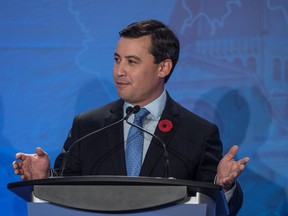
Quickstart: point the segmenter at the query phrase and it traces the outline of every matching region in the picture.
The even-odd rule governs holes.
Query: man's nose
[[[126,69],[125,64],[124,62],[121,62],[117,63],[114,67],[114,71],[117,76],[124,76],[126,73]]]

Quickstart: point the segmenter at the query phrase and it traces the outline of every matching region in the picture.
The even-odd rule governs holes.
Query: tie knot
[[[142,125],[142,122],[145,117],[150,113],[146,108],[141,108],[135,115],[134,123],[136,123],[138,125]]]

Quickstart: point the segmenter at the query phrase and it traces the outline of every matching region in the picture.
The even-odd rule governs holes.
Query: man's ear
[[[159,64],[158,76],[162,78],[163,78],[169,75],[172,69],[173,64],[171,59],[166,59]]]

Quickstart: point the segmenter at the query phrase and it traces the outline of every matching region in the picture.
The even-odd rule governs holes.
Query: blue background
[[[40,146],[48,152],[52,163],[61,149],[75,114],[104,104],[118,98],[112,81],[113,53],[118,37],[118,31],[132,22],[145,19],[158,19],[166,23],[175,30],[181,42],[181,54],[179,62],[167,86],[168,91],[180,103],[192,111],[216,123],[219,127],[226,152],[234,143],[240,146],[238,157],[249,156],[251,160],[239,180],[243,188],[245,199],[240,215],[288,215],[287,195],[288,163],[288,20],[288,0],[171,0],[167,1],[149,0],[144,1],[126,0],[117,1],[79,0],[0,0],[0,179],[0,215],[26,215],[26,203],[11,192],[6,189],[7,183],[20,180],[18,176],[13,175],[11,164],[17,151],[33,153],[36,147]]]

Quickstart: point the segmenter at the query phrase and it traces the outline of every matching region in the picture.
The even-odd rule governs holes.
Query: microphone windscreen
[[[127,106],[126,113],[126,114],[130,114],[131,113],[133,108],[130,106],[128,108]]]
[[[134,112],[133,113],[135,114],[140,111],[140,106],[139,105],[135,105],[133,108]]]
[[[127,115],[139,112],[140,108],[140,106],[139,105],[135,105],[134,107],[129,106],[128,108],[127,106],[126,113]]]

